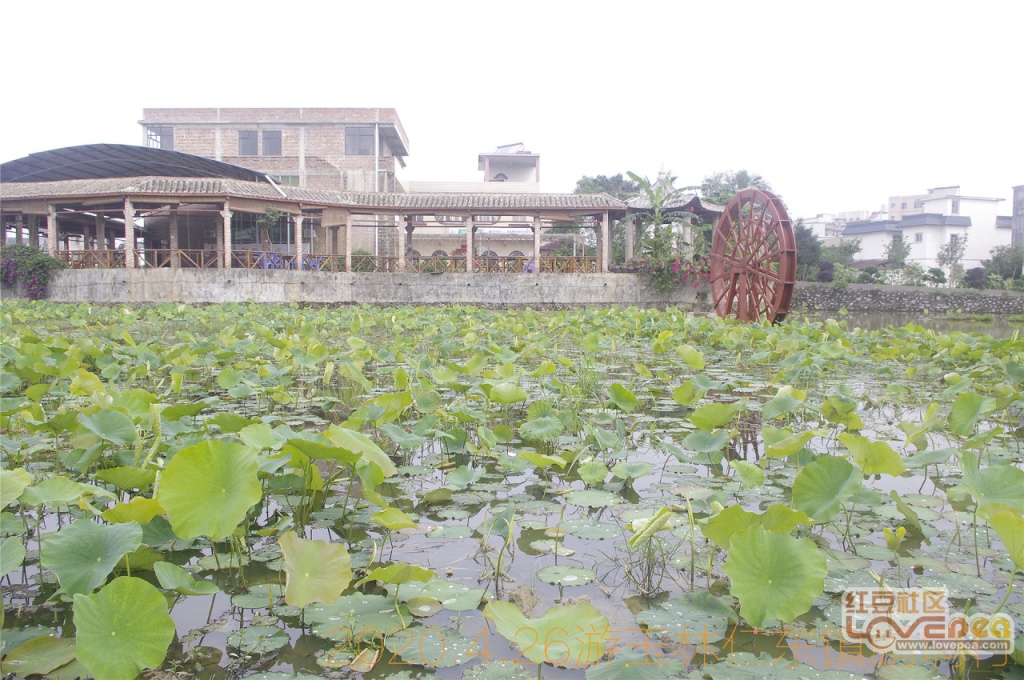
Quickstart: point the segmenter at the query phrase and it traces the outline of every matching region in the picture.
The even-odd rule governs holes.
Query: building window
[[[262,155],[267,156],[282,156],[282,135],[281,131],[269,131],[265,130],[262,134],[263,147],[263,151]]]
[[[950,237],[950,242],[951,244],[955,244],[959,242],[959,235],[957,234],[952,234]]]
[[[916,232],[915,235],[914,239],[915,243],[922,243],[924,239],[923,238],[923,232]]]
[[[362,127],[350,126],[345,128],[345,151],[346,155],[373,155],[374,151],[374,127]]]
[[[250,131],[243,130],[238,132],[239,151],[238,156],[258,156],[258,132],[254,130]]]
[[[895,209],[896,205],[896,203],[895,202],[891,202],[890,205],[890,209]]]
[[[908,204],[906,202],[902,202],[901,205],[901,209],[905,210],[906,209]]]
[[[154,148],[173,150],[173,127],[169,126],[152,126],[147,128],[147,147]]]
[[[951,215],[959,215],[960,207],[960,202],[958,198],[952,199]]]

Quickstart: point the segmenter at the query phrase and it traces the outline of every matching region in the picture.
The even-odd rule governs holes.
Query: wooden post
[[[609,269],[609,251],[610,235],[609,214],[606,210],[602,215],[601,229],[599,242],[600,248],[599,248],[601,263],[601,273],[608,273]]]
[[[130,269],[135,269],[135,210],[131,204],[131,199],[125,196],[125,268]]]
[[[467,273],[472,273],[474,270],[474,223],[472,215],[468,215],[465,222],[467,234],[466,241],[466,258]]]
[[[627,214],[621,223],[625,231],[625,260],[627,264],[634,257],[635,223],[634,219],[627,212]]]
[[[300,212],[294,219],[295,229],[295,256],[296,262],[295,266],[296,270],[301,270],[303,267],[303,249],[302,232],[303,218]]]
[[[54,205],[48,205],[47,220],[47,249],[49,256],[53,257],[57,256],[59,233],[59,228],[56,210]]]
[[[231,269],[233,265],[232,258],[232,214],[229,201],[226,199],[221,214],[223,222],[223,248],[217,247],[223,254],[222,266],[227,269]]]
[[[16,243],[20,245],[23,244],[23,233],[24,217],[21,215],[17,215],[15,224],[16,232]]]
[[[398,234],[397,259],[397,270],[401,272],[405,271],[406,231],[404,225],[398,225],[397,230]]]
[[[541,219],[539,215],[535,215],[534,218],[533,235],[534,239],[533,256],[534,273],[539,274],[541,270]]]
[[[172,208],[170,213],[169,230],[169,247],[171,251],[171,266],[174,270],[180,268],[179,237],[178,208]]]
[[[352,272],[352,237],[351,239],[352,220],[351,213],[346,210],[345,215],[344,231],[345,235],[345,268],[346,272]]]
[[[29,243],[38,249],[40,244],[40,239],[38,225],[38,218],[35,214],[29,217]]]

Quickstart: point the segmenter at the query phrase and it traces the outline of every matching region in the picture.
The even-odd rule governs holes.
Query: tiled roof
[[[723,206],[703,201],[700,197],[692,194],[684,194],[674,199],[667,201],[662,208],[663,211],[673,211],[684,210],[697,213],[721,213],[725,210]],[[641,195],[628,199],[627,204],[632,210],[647,210],[652,208],[651,203],[645,195]]]
[[[3,200],[95,196],[112,196],[179,195],[219,197],[234,196],[362,209],[404,210],[426,214],[465,211],[488,214],[492,211],[507,215],[509,210],[524,211],[553,209],[570,210],[625,210],[626,203],[605,194],[535,194],[437,193],[372,193],[336,192],[285,186],[280,188],[288,198],[283,198],[276,188],[268,184],[227,179],[153,177],[81,179],[46,182],[0,183],[0,196]]]

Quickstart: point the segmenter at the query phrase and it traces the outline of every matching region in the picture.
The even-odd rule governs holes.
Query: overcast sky
[[[47,3],[3,2],[0,19],[5,27],[0,162],[38,151],[88,143],[140,143],[143,107],[389,107],[397,109],[411,144],[404,180],[480,180],[476,155],[516,141],[541,157],[542,191],[570,192],[580,176],[632,172],[654,178],[662,166],[688,185],[718,171],[746,169],[761,175],[782,195],[794,217],[830,212],[878,209],[891,194],[923,193],[926,188],[959,184],[964,194],[1010,198],[1012,186],[1024,184],[1024,52],[1024,2],[784,2],[780,1],[624,2],[547,0],[543,2],[343,1],[266,3],[214,0],[167,3],[61,0]],[[1008,199],[999,214],[1011,214]]]

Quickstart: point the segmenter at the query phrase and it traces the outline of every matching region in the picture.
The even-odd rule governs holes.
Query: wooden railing
[[[231,267],[239,269],[289,270],[346,272],[345,257],[341,255],[303,255],[298,259],[294,253],[281,253],[245,250],[232,250]],[[223,255],[215,250],[179,249],[138,249],[135,255],[137,268],[221,268]],[[58,255],[70,269],[113,269],[125,267],[125,250],[83,250],[59,251]],[[473,257],[474,273],[487,274],[516,273],[532,273],[537,265],[531,256],[514,257]],[[466,273],[467,259],[464,255],[444,257],[406,257],[404,271],[423,273]],[[599,273],[597,257],[551,257],[541,257],[539,264],[541,273]],[[351,272],[370,273],[399,272],[397,257],[353,254]]]

